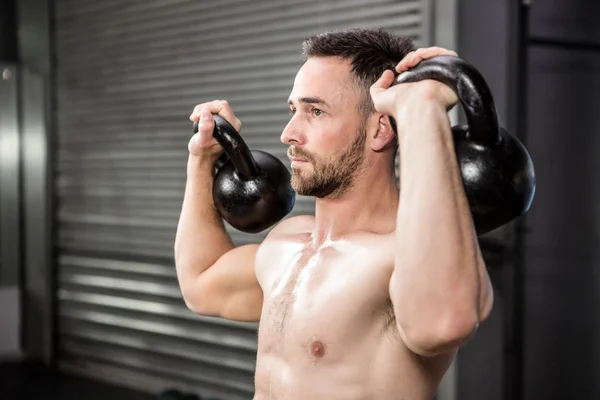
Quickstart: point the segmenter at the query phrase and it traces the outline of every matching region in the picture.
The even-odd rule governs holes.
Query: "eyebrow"
[[[310,104],[319,104],[323,105],[327,107],[330,107],[328,103],[324,100],[318,97],[301,97],[297,100],[301,103]],[[293,101],[289,98],[288,103],[289,105],[293,105]]]

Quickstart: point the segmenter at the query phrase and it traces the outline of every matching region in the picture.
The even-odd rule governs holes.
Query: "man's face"
[[[357,176],[362,173],[364,166],[366,134],[365,121],[358,111],[359,91],[351,76],[350,66],[348,62],[335,58],[311,58],[302,67],[297,74],[289,101],[292,118],[284,130],[281,137],[282,142],[289,145],[288,155],[292,161],[292,185],[297,194],[321,198],[340,198],[351,188]]]

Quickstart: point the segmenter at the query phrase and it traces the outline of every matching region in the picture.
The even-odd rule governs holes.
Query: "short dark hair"
[[[369,91],[370,86],[377,80],[386,69],[394,70],[395,66],[410,52],[415,49],[412,39],[395,35],[381,28],[372,29],[362,28],[355,28],[346,30],[327,32],[308,37],[303,41],[302,56],[303,62],[312,57],[338,57],[350,61],[353,73],[361,91],[361,97],[359,103],[359,110],[365,117],[371,115],[375,110]]]

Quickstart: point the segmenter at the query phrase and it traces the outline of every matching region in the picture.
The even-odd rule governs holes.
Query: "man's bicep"
[[[231,320],[248,321],[259,321],[262,304],[262,290],[258,282],[255,271],[255,260],[259,245],[254,244],[237,247],[224,254],[210,267],[199,276],[193,287],[193,293],[189,293],[185,296],[188,307],[198,314],[223,317]]]

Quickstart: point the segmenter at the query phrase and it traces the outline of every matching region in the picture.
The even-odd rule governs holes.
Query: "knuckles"
[[[234,116],[234,114],[229,102],[226,100],[222,100],[218,99],[208,102],[199,104],[195,106],[192,114],[190,118],[195,121],[199,121],[202,113],[203,109],[208,108],[212,114],[220,113],[224,110],[226,115],[231,115],[231,117],[226,117],[222,114],[234,127],[239,133],[242,127],[242,123],[240,119]],[[200,131],[212,131],[212,123],[207,123],[201,121],[199,127]]]

